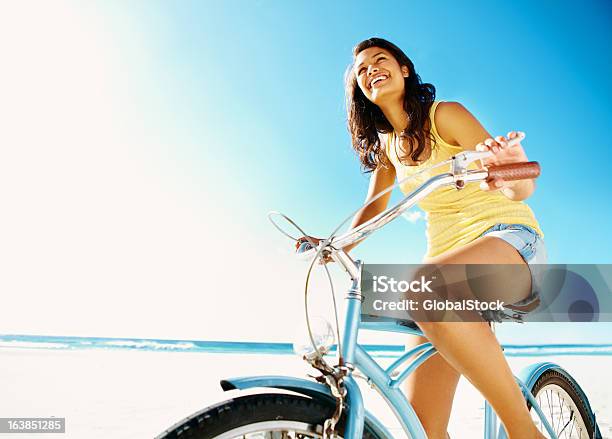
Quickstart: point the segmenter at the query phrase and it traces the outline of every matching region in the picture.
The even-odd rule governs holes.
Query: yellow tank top
[[[417,204],[426,213],[427,225],[427,238],[428,246],[427,257],[433,257],[471,242],[492,226],[498,223],[522,224],[533,227],[543,238],[543,234],[531,209],[523,201],[511,201],[499,191],[486,192],[480,189],[478,183],[469,183],[461,191],[451,187],[439,188]],[[454,146],[444,141],[440,136],[436,128],[434,116],[439,101],[435,101],[430,110],[431,130],[434,141],[429,159],[417,166],[407,166],[401,163],[398,158],[400,151],[397,146],[395,134],[386,135],[385,149],[387,156],[395,168],[398,181],[408,176],[413,175],[427,167],[448,159],[464,149],[459,146]],[[443,166],[417,176],[401,185],[402,192],[408,194],[432,176],[449,171],[449,166]],[[469,169],[478,168],[473,162]]]

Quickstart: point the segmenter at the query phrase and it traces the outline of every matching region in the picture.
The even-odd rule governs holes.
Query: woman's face
[[[401,66],[395,58],[387,50],[376,47],[371,47],[360,52],[355,58],[354,69],[358,85],[366,97],[372,102],[378,105],[389,100],[402,99],[404,91],[404,78],[408,77],[409,72],[407,66]]]

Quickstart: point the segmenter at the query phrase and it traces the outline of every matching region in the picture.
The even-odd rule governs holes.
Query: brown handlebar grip
[[[489,180],[497,179],[501,179],[509,181],[528,179],[535,179],[540,175],[541,169],[538,162],[533,161],[529,162],[515,163],[503,165],[494,165],[488,166],[488,170]]]

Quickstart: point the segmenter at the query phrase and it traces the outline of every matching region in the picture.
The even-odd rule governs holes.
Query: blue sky
[[[354,3],[227,2],[142,3],[131,6],[131,25],[139,27],[151,53],[150,87],[162,88],[165,110],[153,105],[150,116],[162,124],[155,128],[189,136],[199,144],[190,159],[200,160],[204,170],[211,160],[221,160],[240,179],[254,179],[242,185],[256,201],[257,217],[272,207],[296,214],[314,235],[324,233],[362,201],[367,183],[351,150],[345,126],[342,79],[354,43],[374,34],[395,41],[413,59],[421,78],[437,86],[439,100],[457,100],[471,110],[494,136],[516,128],[527,133],[525,147],[530,158],[542,162],[543,172],[537,192],[529,201],[545,231],[551,262],[597,263],[610,262],[610,235],[606,230],[610,213],[609,190],[605,182],[607,141],[601,130],[609,126],[612,116],[610,107],[612,59],[608,54],[612,35],[610,6],[603,2],[589,2],[577,9],[571,2],[440,2]],[[423,223],[413,227],[403,224],[390,228],[388,236],[404,235],[406,246],[397,246],[381,235],[366,245],[377,259],[418,260],[424,251]],[[112,13],[126,12],[122,3]],[[246,193],[227,195],[240,200]]]
[[[302,288],[290,282],[294,273],[304,273],[282,262],[277,249],[284,243],[266,221],[266,212],[278,209],[290,215],[312,235],[324,235],[363,201],[368,181],[351,149],[345,122],[343,76],[355,44],[366,37],[381,36],[398,44],[412,59],[423,80],[437,86],[437,99],[463,102],[494,136],[515,129],[528,133],[524,145],[530,159],[540,161],[543,170],[536,193],[528,200],[544,230],[551,263],[610,263],[610,192],[607,180],[609,137],[604,130],[611,126],[612,8],[608,2],[502,2],[291,2],[269,1],[177,2],[65,1],[46,8],[40,19],[30,17],[25,5],[3,16],[9,78],[2,85],[8,131],[3,145],[23,145],[22,151],[32,151],[55,164],[53,173],[42,165],[12,201],[16,210],[24,199],[55,201],[55,232],[65,230],[63,265],[84,263],[76,255],[80,250],[124,281],[101,289],[128,303],[111,330],[106,322],[86,318],[72,325],[43,321],[38,332],[86,335],[220,338],[245,337],[245,329],[233,331],[219,321],[204,328],[181,321],[171,327],[155,326],[157,319],[134,326],[130,310],[146,297],[160,313],[175,305],[161,286],[182,280],[169,289],[188,300],[205,295],[198,264],[207,245],[214,244],[222,256],[203,265],[213,274],[238,253],[266,262],[260,268],[290,273],[270,291]],[[370,262],[419,262],[425,251],[425,222],[400,219],[359,247],[354,254]],[[29,236],[33,245],[59,246],[47,233],[39,235],[35,245],[32,230],[43,230],[47,223],[35,222],[27,230],[15,219],[13,236]],[[55,285],[66,306],[79,307],[82,282],[66,288],[57,277]],[[27,157],[4,173],[18,179],[33,172]],[[15,298],[40,294],[40,285],[19,286]],[[283,297],[276,293],[258,303],[261,310]],[[32,202],[29,218],[42,218],[45,214]],[[81,236],[75,237],[70,220],[78,217]],[[2,332],[29,331],[16,323]],[[83,236],[98,240],[83,248]],[[139,261],[139,269],[129,271],[130,261]],[[144,286],[156,294],[139,295]],[[66,180],[56,188],[57,174]],[[600,325],[588,337],[603,331]]]

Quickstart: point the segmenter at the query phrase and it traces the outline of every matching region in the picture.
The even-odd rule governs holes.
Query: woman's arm
[[[396,175],[395,168],[389,163],[386,169],[383,165],[379,165],[373,172],[370,179],[368,192],[364,204],[366,204],[380,193],[394,184]],[[350,229],[355,228],[369,220],[385,210],[390,199],[391,190],[362,209],[354,216]],[[299,248],[302,243],[309,240],[315,241],[317,243],[324,239],[309,236],[298,239],[296,243],[296,248]],[[359,241],[343,248],[347,253],[361,242]],[[331,258],[326,258],[323,262],[330,262]]]
[[[386,168],[381,164],[373,172],[370,178],[368,193],[364,204],[366,204],[380,193],[393,185],[396,177],[395,168],[389,163]],[[351,229],[359,226],[382,212],[387,208],[391,195],[391,191],[383,195],[356,214],[351,224]],[[344,248],[347,253],[360,242],[358,242]]]
[[[499,135],[494,140],[475,117],[462,105],[456,102],[441,102],[438,106],[435,113],[435,123],[441,137],[450,144],[460,146],[466,150],[490,150],[496,155],[485,163],[502,164],[529,161],[521,145],[505,148],[507,139]],[[504,195],[510,199],[516,201],[524,200],[532,194],[535,188],[534,180],[525,180],[509,182],[497,180],[484,185],[483,190],[501,190]],[[514,137],[510,132],[508,137]]]

